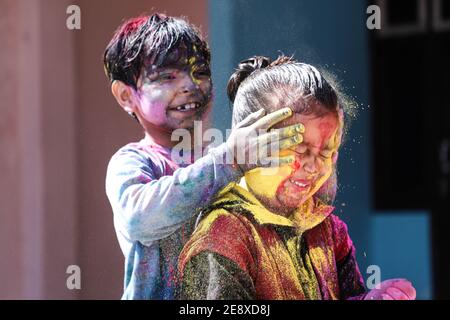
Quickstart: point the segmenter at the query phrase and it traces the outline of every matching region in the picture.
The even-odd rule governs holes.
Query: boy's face
[[[145,128],[152,127],[157,127],[164,130],[171,131],[179,128],[190,129],[194,128],[194,121],[205,120],[211,108],[212,86],[210,69],[209,64],[199,56],[194,56],[187,58],[182,58],[170,65],[162,67],[156,68],[152,66],[145,67],[142,71],[137,83],[137,96],[138,104],[137,109],[138,117]]]
[[[258,168],[246,174],[246,180],[247,184],[258,197],[263,199],[273,207],[280,207],[285,208],[289,211],[299,207],[314,195],[332,174],[334,164],[337,158],[337,152],[340,145],[341,131],[342,125],[336,115],[332,113],[319,117],[312,115],[295,114],[291,117],[279,125],[285,126],[297,123],[301,123],[305,125],[304,141],[300,144],[290,149],[281,151],[279,156],[294,155],[296,160],[292,165],[287,165],[276,168]]]

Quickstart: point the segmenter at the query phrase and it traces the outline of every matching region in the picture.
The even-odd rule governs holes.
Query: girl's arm
[[[414,300],[416,297],[416,291],[412,285],[412,283],[405,279],[394,279],[383,281],[378,287],[366,292],[362,276],[359,270],[355,255],[355,249],[348,234],[346,225],[336,217],[333,217],[334,223],[335,249],[338,272],[339,284],[341,291],[341,299],[362,300],[362,299],[371,300]]]
[[[356,300],[361,300],[365,298],[366,292],[363,279],[361,274],[356,260],[354,246],[346,257],[341,261],[337,262],[339,284],[341,296],[341,299]]]
[[[356,251],[352,241],[348,233],[348,230],[346,224],[336,216],[332,215],[332,220],[334,244],[334,249],[337,267],[338,277],[341,299],[364,299],[366,292],[363,278],[360,272],[356,258]]]
[[[255,299],[255,289],[251,277],[234,262],[216,253],[204,251],[190,259],[185,266],[181,288],[180,298],[186,300],[246,300]]]

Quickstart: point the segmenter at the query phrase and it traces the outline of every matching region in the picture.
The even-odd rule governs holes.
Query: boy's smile
[[[209,65],[205,63],[199,58],[194,57],[189,59],[185,59],[174,65],[165,67],[144,69],[138,81],[138,93],[137,91],[139,105],[137,107],[138,117],[146,129],[153,127],[170,131],[181,128],[186,129],[193,129],[194,121],[199,121],[205,119],[211,106],[212,86]]]

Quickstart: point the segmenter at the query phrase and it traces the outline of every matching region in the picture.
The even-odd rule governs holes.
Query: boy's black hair
[[[183,19],[167,16],[157,13],[150,16],[142,16],[130,19],[126,21],[119,27],[105,50],[103,59],[105,72],[112,83],[115,80],[119,80],[132,87],[137,90],[137,82],[143,66],[152,65],[158,67],[168,66],[177,63],[182,57],[187,58],[197,55],[203,58],[209,66],[210,60],[210,50],[206,42],[202,37],[200,31],[195,27]],[[178,53],[176,49],[180,49]]]

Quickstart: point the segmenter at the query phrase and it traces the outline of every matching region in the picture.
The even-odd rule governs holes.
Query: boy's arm
[[[236,125],[226,143],[214,148],[204,157],[187,167],[176,170],[173,175],[156,178],[146,158],[136,152],[128,157],[113,157],[108,168],[106,183],[106,191],[115,215],[115,224],[123,235],[133,241],[139,241],[145,245],[168,236],[180,227],[183,223],[194,215],[198,209],[208,205],[217,193],[230,182],[236,181],[241,177],[243,172],[258,166],[270,166],[273,161],[280,163],[293,162],[293,156],[279,157],[268,157],[271,161],[260,163],[262,159],[258,158],[256,163],[238,163],[235,167],[227,164],[227,156],[234,155],[239,150],[248,160],[250,155],[258,154],[265,147],[272,150],[274,142],[278,150],[288,148],[302,142],[303,125],[292,125],[288,127],[273,130],[273,132],[254,136],[252,132],[257,133],[262,129],[267,129],[292,115],[292,110],[287,107],[266,115],[264,108],[253,113]]]
[[[172,176],[155,177],[154,169],[146,156],[134,150],[125,151],[126,155],[117,155],[112,158],[108,167],[106,182],[106,191],[115,215],[115,222],[121,233],[132,241],[140,241],[143,245],[148,245],[171,234],[196,213],[198,209],[209,204],[216,194],[224,187],[233,181],[238,181],[242,174],[239,169],[226,164],[223,158],[227,147],[223,145],[212,150],[205,156],[189,166],[175,170]]]

